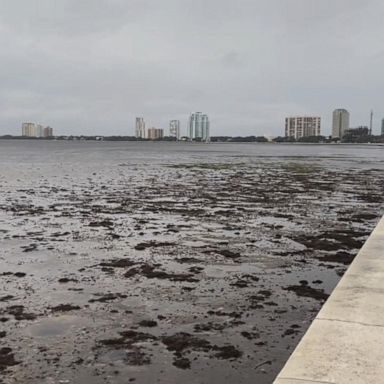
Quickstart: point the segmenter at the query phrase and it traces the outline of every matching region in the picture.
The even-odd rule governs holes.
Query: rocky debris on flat
[[[0,373],[9,367],[19,364],[19,362],[15,360],[14,354],[12,353],[12,349],[8,347],[1,347],[0,350]]]
[[[0,372],[4,383],[77,382],[103,383],[112,381],[117,384],[158,382],[164,384],[173,382],[270,383],[282,366],[373,228],[383,209],[384,172],[379,161],[373,160],[366,167],[352,158],[272,157],[256,156],[253,149],[249,154],[223,153],[200,154],[179,153],[177,158],[161,156],[151,163],[139,156],[135,158],[125,150],[105,154],[103,160],[92,165],[79,153],[64,157],[53,167],[51,162],[41,162],[39,171],[26,164],[18,170],[26,177],[15,178],[15,171],[0,174],[0,236],[2,243],[0,281]]]
[[[69,304],[61,304],[50,308],[52,312],[65,312],[77,310],[81,309],[80,307],[75,305]]]

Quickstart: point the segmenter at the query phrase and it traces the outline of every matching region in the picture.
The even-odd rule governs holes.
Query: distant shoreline
[[[285,142],[263,141],[264,142],[256,141],[241,140],[231,141],[213,141],[209,142],[181,140],[178,141],[174,140],[145,140],[128,137],[126,138],[106,137],[101,138],[103,139],[97,139],[93,137],[83,136],[72,136],[64,137],[66,136],[57,137],[43,138],[11,136],[5,135],[7,136],[0,136],[0,141],[24,141],[47,142],[53,141],[70,142],[120,142],[143,143],[152,143],[156,144],[165,143],[170,143],[186,145],[205,144],[256,144],[279,145],[291,145],[332,146],[346,146],[356,145],[375,146],[384,146],[384,143],[376,142],[353,142],[355,143],[347,142],[321,142],[317,143],[309,142]]]

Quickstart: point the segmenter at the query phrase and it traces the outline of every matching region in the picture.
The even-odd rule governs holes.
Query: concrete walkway
[[[347,384],[379,384],[384,383],[384,217],[371,235],[317,316],[281,372],[273,384]]]

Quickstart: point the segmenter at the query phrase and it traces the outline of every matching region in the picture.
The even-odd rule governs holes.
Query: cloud
[[[189,113],[196,110],[208,113],[212,121],[212,134],[283,134],[284,116],[303,113],[320,115],[324,118],[323,131],[329,134],[332,109],[345,106],[352,113],[352,125],[367,123],[370,108],[374,108],[377,116],[384,115],[381,103],[384,27],[382,20],[384,5],[380,0],[251,0],[193,0],[81,0],[3,0],[0,4],[0,101],[2,106],[0,114],[0,133],[19,133],[22,120],[35,120],[53,126],[59,133],[108,134],[132,134],[135,115],[144,116],[152,125],[167,128],[169,119],[180,118],[184,127]]]

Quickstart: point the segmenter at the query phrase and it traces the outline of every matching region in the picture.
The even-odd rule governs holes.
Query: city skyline
[[[321,125],[322,117],[315,117],[306,115],[302,116],[286,117],[285,122],[284,137],[291,137],[297,140],[301,138],[315,136],[331,137],[333,139],[342,139],[346,134],[348,135],[355,134],[352,132],[360,132],[360,134],[366,130],[368,135],[379,136],[384,136],[384,119],[381,120],[381,131],[375,132],[372,128],[374,113],[373,109],[370,111],[369,120],[369,124],[362,124],[353,126],[350,122],[350,115],[349,111],[343,108],[338,108],[333,111],[332,116],[332,126],[330,135],[322,132],[322,127]]]
[[[325,120],[323,116],[298,115],[291,114],[290,117],[285,117],[285,124],[282,135],[280,130],[279,134],[273,135],[271,132],[260,135],[254,132],[247,134],[234,136],[263,136],[269,138],[284,136],[290,136],[286,133],[290,130],[294,133],[292,137],[298,138],[308,136],[309,131],[314,132],[309,128],[301,129],[301,133],[297,134],[297,121],[292,123],[293,119],[318,119],[318,128],[313,136],[320,136],[336,138],[342,137],[346,131],[355,127],[362,127],[369,126],[372,135],[384,135],[384,118],[380,120],[381,125],[376,130],[374,116],[374,111],[371,109],[369,116],[369,122],[365,122],[357,124],[351,124],[350,120],[351,114],[344,108],[338,108],[333,110],[332,115],[332,126],[324,129],[323,122]],[[183,130],[180,120],[169,120],[169,125],[168,130],[161,128],[152,128],[158,130],[157,134],[152,132],[151,139],[157,139],[169,136],[174,137],[178,140],[182,138],[194,139],[197,138],[208,142],[210,136],[233,136],[233,134],[224,134],[219,131],[212,135],[210,131],[210,121],[207,115],[200,112],[191,113]],[[144,117],[135,117],[135,124],[131,135],[130,128],[128,133],[118,134],[115,136],[132,136],[142,139],[149,139],[148,133],[150,128],[147,128]],[[50,135],[46,136],[42,133],[44,128],[42,125],[34,123],[23,123],[22,132],[22,136],[39,137],[52,137],[52,128],[46,127],[50,129]],[[196,134],[196,126],[191,127],[191,120],[196,115],[202,117],[204,121],[202,124],[204,128],[200,127],[201,133]],[[24,129],[24,124],[36,125],[36,128]],[[24,133],[28,131],[40,132],[40,134],[34,133],[30,135]],[[108,136],[106,133],[102,133],[94,136]],[[11,134],[8,130],[5,135]],[[58,135],[65,135],[63,132]],[[287,128],[289,124],[291,128]]]
[[[366,116],[368,120],[357,123],[351,124],[351,114],[346,108],[338,108],[333,110],[331,119],[324,118],[324,116],[318,116],[321,121],[321,136],[336,138],[340,136],[335,131],[343,132],[354,127],[371,126],[372,122],[372,135],[383,135],[384,129],[384,118],[377,117],[373,110],[370,110],[370,114]],[[191,114],[185,124],[180,124],[180,120],[168,120],[168,129],[161,128],[163,131],[162,137],[175,137],[175,132],[179,133],[176,136],[178,140],[183,137],[190,137],[190,119],[193,114]],[[116,136],[134,136],[138,138],[147,138],[148,129],[145,122],[144,117],[136,117],[132,133],[130,125],[122,134],[116,134]],[[212,135],[210,131],[210,121],[208,121],[208,126],[209,136],[258,136],[271,137],[286,136],[287,117],[284,117],[285,127],[282,135],[280,123],[279,133],[265,132],[262,135],[254,131],[248,134],[239,135],[233,133],[224,133],[219,130]],[[291,113],[289,118],[295,118],[299,117],[303,118],[314,117],[309,114],[297,115]],[[105,131],[98,134],[89,134],[89,136],[108,136]],[[331,120],[331,125],[324,127],[324,121]],[[0,134],[8,135],[13,133],[8,130]],[[69,135],[62,132],[59,135]],[[195,112],[200,114],[202,112]]]
[[[192,141],[193,140],[209,141],[210,137],[210,122],[207,114],[203,114],[202,112],[196,112],[190,114],[184,133],[181,128],[180,120],[169,120],[169,129],[168,136],[179,140],[182,138],[187,138]],[[147,128],[144,117],[136,117],[135,122],[135,137],[141,139],[147,139],[154,140],[161,139],[165,136],[163,128]]]
[[[37,8],[33,3],[24,1],[22,6],[9,0],[0,3],[1,47],[2,72],[0,76],[0,134],[20,125],[20,121],[48,121],[63,134],[125,134],[137,115],[151,116],[155,123],[149,122],[149,126],[168,127],[170,118],[183,121],[183,117],[191,111],[207,110],[216,130],[211,134],[280,135],[283,118],[292,114],[323,116],[323,134],[331,135],[332,117],[328,112],[340,105],[352,112],[351,126],[365,125],[370,108],[375,110],[374,132],[379,133],[384,110],[380,93],[384,80],[381,75],[384,60],[379,39],[384,31],[381,15],[384,10],[384,3],[379,0],[359,1],[355,0],[293,1],[271,0],[230,2],[226,0],[193,4],[165,0],[161,4],[153,1],[133,3],[117,0],[79,3],[68,0],[57,2],[42,0]],[[362,32],[357,26],[363,20],[370,20]],[[305,56],[312,51],[310,60]]]
[[[233,136],[231,135],[224,135],[219,132],[213,135],[210,132],[210,122],[207,115],[200,112],[191,113],[184,130],[181,129],[180,120],[170,120],[168,130],[161,128],[147,128],[144,117],[136,117],[135,120],[134,132],[116,136],[132,136],[142,139],[157,139],[167,137],[173,137],[179,140],[183,138],[192,139],[198,138],[208,142],[210,136]],[[286,137],[291,136],[297,138],[309,136],[320,136],[336,138],[341,138],[347,131],[356,127],[368,127],[368,124],[362,124],[356,125],[350,124],[350,115],[349,111],[343,108],[338,108],[333,111],[331,133],[328,134],[322,125],[323,117],[319,116],[315,117],[307,115],[286,117],[283,135]],[[34,123],[22,123],[22,136],[37,137],[53,137],[53,131],[51,127],[44,127],[40,124]],[[197,128],[191,125],[195,115],[203,117],[205,126]],[[318,125],[317,129],[313,130],[312,124],[303,124],[306,126],[298,127],[301,123],[297,120],[309,120],[314,120],[313,126]],[[384,135],[384,119],[383,117],[378,133],[374,129],[372,135]],[[279,135],[271,135],[265,134],[260,136],[272,138],[281,136],[281,131]],[[371,109],[369,127],[373,120],[374,113]],[[96,136],[109,136],[104,133]],[[65,136],[65,134],[60,133],[56,136]],[[149,129],[153,131],[149,138]],[[7,135],[12,135],[11,131],[4,134]],[[197,130],[201,130],[201,133],[196,134]],[[256,136],[253,132],[250,136]]]

